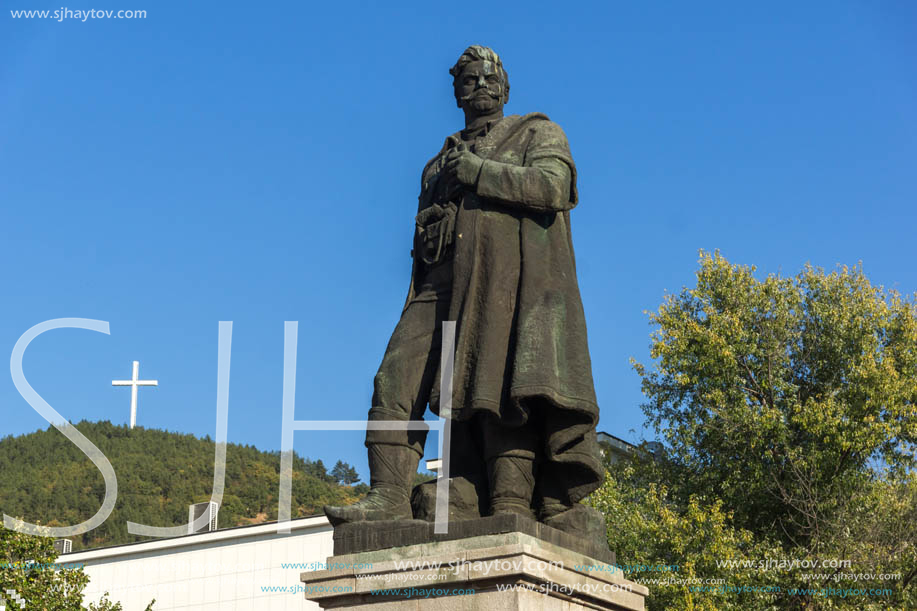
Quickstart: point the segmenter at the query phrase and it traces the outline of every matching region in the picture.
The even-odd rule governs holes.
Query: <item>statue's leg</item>
[[[536,504],[539,510],[539,518],[543,521],[568,510],[573,506],[568,497],[564,478],[562,473],[555,464],[544,462],[539,466],[538,486]]]
[[[368,420],[406,421],[422,419],[438,365],[441,342],[441,320],[448,308],[448,301],[412,302],[402,315],[389,343],[374,382],[374,393]],[[356,521],[404,519],[412,518],[410,494],[418,464],[423,452],[427,431],[387,430],[368,430],[366,440],[369,461],[371,490],[365,499],[350,506],[325,506],[325,513],[333,525]]]
[[[487,419],[482,427],[482,444],[487,467],[490,491],[490,513],[494,515],[507,512],[515,513],[534,518],[532,507],[532,500],[535,483],[536,431],[530,423],[523,426],[513,428],[501,426],[494,419]]]

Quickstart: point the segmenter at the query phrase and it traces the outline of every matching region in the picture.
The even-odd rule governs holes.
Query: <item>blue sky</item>
[[[141,377],[159,379],[159,389],[140,389],[139,425],[204,435],[214,433],[218,320],[234,320],[228,439],[274,451],[280,446],[283,321],[299,320],[297,419],[358,419],[366,415],[376,369],[403,304],[410,273],[410,245],[421,167],[462,123],[447,70],[468,43],[490,44],[503,56],[512,87],[507,113],[544,112],[565,128],[579,172],[580,204],[571,217],[603,431],[628,439],[653,438],[643,427],[639,380],[627,360],[648,361],[649,327],[645,311],[657,308],[664,294],[693,283],[699,249],[719,249],[731,261],[757,265],[762,273],[794,274],[807,262],[828,268],[860,261],[873,282],[911,294],[917,289],[914,242],[917,144],[917,8],[907,2],[716,3],[489,3],[460,10],[457,3],[280,3],[101,1],[68,9],[144,9],[146,20],[14,20],[6,9],[59,9],[40,0],[11,0],[0,15],[0,353],[9,354],[22,332],[52,318],[79,317],[109,321],[111,336],[80,330],[56,330],[34,340],[25,357],[25,374],[37,392],[69,420],[129,420],[129,392],[109,383],[130,376],[131,360],[141,361]],[[295,450],[330,465],[340,457],[367,474],[361,433],[296,433]],[[0,375],[0,435],[25,433],[48,426]]]

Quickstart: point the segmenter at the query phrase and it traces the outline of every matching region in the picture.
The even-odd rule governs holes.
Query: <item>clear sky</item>
[[[110,383],[130,376],[131,360],[141,361],[141,377],[159,379],[158,389],[140,389],[140,426],[214,435],[218,321],[234,320],[228,439],[272,451],[280,448],[283,322],[299,320],[297,419],[359,419],[369,408],[372,379],[402,307],[409,281],[411,240],[421,168],[449,134],[463,126],[447,70],[469,43],[490,45],[502,55],[512,84],[507,113],[545,112],[566,130],[579,173],[580,203],[571,217],[600,411],[600,430],[634,441],[653,434],[644,430],[639,379],[627,360],[649,361],[647,311],[657,308],[664,294],[693,284],[699,249],[719,249],[731,261],[757,265],[762,273],[795,274],[807,262],[828,268],[860,261],[873,282],[911,294],[917,287],[914,239],[917,196],[917,10],[911,2],[641,3],[354,3],[101,0],[68,9],[147,10],[146,19],[14,19],[7,9],[61,9],[45,0],[6,0],[0,20],[0,355],[9,355],[19,336],[36,323],[66,316],[109,321],[112,335],[76,330],[52,331],[34,340],[25,357],[25,374],[36,391],[69,420],[129,421],[129,392]],[[340,457],[367,473],[362,433],[296,433],[295,450],[330,465]],[[0,375],[0,435],[27,433],[48,425]]]

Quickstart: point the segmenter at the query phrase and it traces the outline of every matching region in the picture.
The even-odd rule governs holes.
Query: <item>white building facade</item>
[[[319,606],[306,600],[299,577],[302,572],[322,568],[333,552],[333,529],[323,515],[292,520],[288,523],[290,534],[278,534],[276,523],[238,527],[179,537],[76,552],[60,556],[57,562],[61,564],[81,564],[91,580],[84,592],[84,604],[99,601],[107,590],[110,600],[121,602],[125,611],[141,611],[155,598],[154,611],[183,610],[222,611],[318,611]]]

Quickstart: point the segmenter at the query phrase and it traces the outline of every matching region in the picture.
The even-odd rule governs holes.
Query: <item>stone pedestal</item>
[[[418,539],[420,534],[407,535],[407,522],[375,523],[351,526],[353,531],[339,541],[336,531],[335,555],[328,559],[329,570],[301,573],[306,599],[316,602],[324,609],[343,609],[363,611],[506,611],[643,610],[647,588],[624,579],[621,571],[604,561],[525,532],[507,532],[450,538],[440,535],[428,542],[413,542],[398,547],[341,553],[341,547],[358,548],[360,528],[372,527],[377,540],[392,540],[393,527],[405,539]],[[450,524],[450,530],[500,530],[501,521],[483,522],[475,519],[477,526]],[[600,549],[596,542],[582,542]]]

